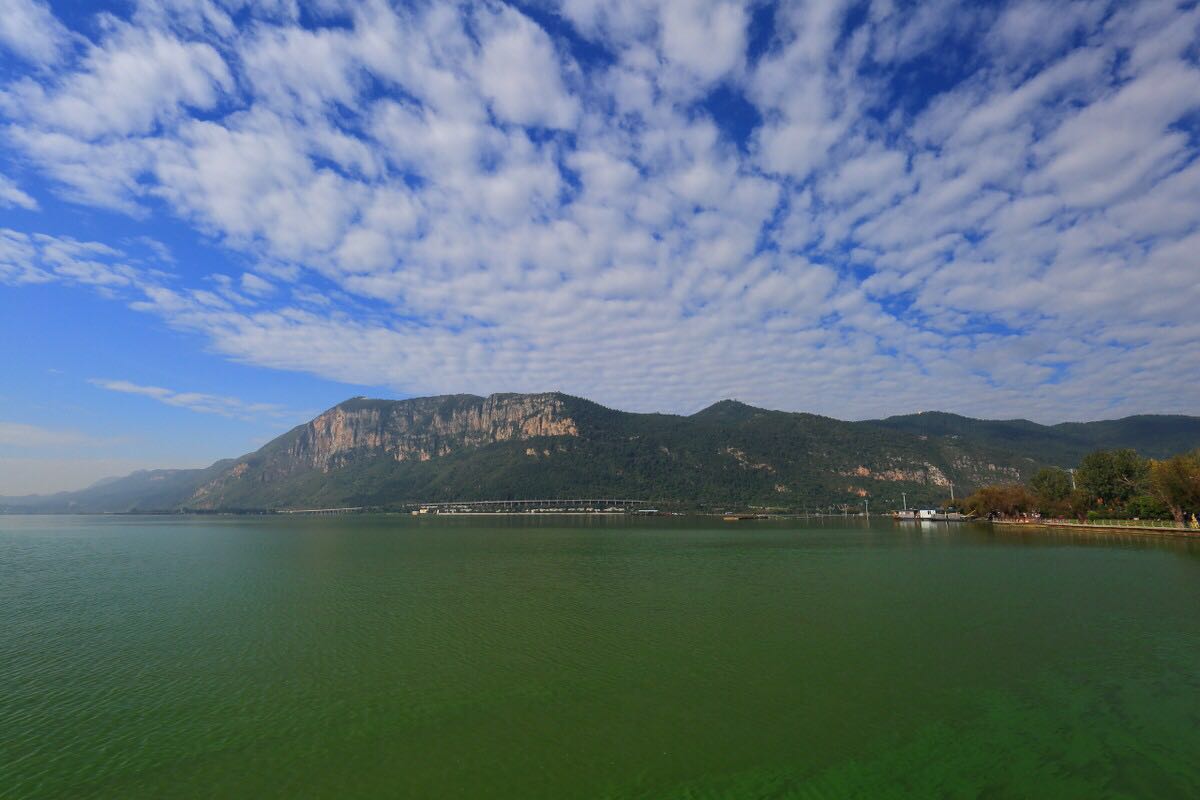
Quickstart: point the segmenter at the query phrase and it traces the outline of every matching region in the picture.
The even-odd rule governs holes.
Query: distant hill
[[[0,497],[0,511],[53,512],[130,511],[153,511],[168,510],[180,507],[207,477],[216,475],[232,464],[232,460],[222,460],[207,468],[199,469],[175,469],[141,470],[122,477],[106,478],[82,490],[43,495],[33,495],[17,497]]]
[[[933,437],[948,437],[1012,450],[1062,466],[1073,466],[1087,453],[1100,449],[1132,448],[1149,458],[1163,458],[1194,447],[1200,440],[1200,417],[1176,415],[1140,415],[1114,420],[1044,426],[1027,420],[981,420],[943,412],[925,412],[872,421],[875,425],[903,432]]]
[[[952,483],[960,496],[985,483],[1024,479],[1043,464],[1071,465],[1096,448],[1131,447],[1156,458],[1200,446],[1200,417],[1142,416],[1110,421],[1045,426],[1024,420],[990,421],[933,412],[852,423],[810,414],[766,410],[725,400],[690,416],[622,412],[562,393],[538,394],[453,395],[394,401],[354,397],[246,455],[197,470],[156,470],[105,481],[83,490],[36,497],[0,498],[0,511],[98,511],[252,510],[345,506],[391,506],[420,501],[621,496],[689,505],[763,506],[812,509],[871,501],[881,511],[906,493],[911,506],[946,500]]]

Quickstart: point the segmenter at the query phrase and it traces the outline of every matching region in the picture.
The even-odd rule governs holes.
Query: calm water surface
[[[0,517],[0,798],[331,797],[693,798],[742,797],[1200,797],[1200,547],[1195,543],[1011,532],[969,527],[900,528],[888,522],[763,523],[579,518],[415,518],[382,516],[313,519],[74,517]]]

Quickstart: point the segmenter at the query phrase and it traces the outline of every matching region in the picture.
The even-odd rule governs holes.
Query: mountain
[[[915,436],[813,415],[768,411],[732,402],[720,403],[690,417],[619,412],[582,399],[559,394],[450,396],[394,402],[358,399],[345,402],[279,438],[199,487],[185,505],[202,509],[390,504],[402,501],[612,496],[705,503],[814,504],[858,500],[902,483],[916,495],[946,494],[951,480],[967,484],[1021,476],[1033,464],[982,448],[966,448],[950,440],[929,443]]]
[[[1200,417],[1168,416],[1046,426],[1023,420],[988,421],[934,412],[852,423],[810,414],[766,410],[725,400],[689,416],[622,412],[558,392],[541,394],[448,395],[396,401],[360,398],[345,401],[251,453],[201,470],[156,470],[102,482],[84,490],[40,497],[0,498],[0,511],[247,510],[357,506],[397,507],[405,503],[469,499],[624,497],[694,506],[751,505],[812,509],[873,500],[880,509],[907,494],[910,505],[944,500],[952,483],[960,495],[984,483],[1021,480],[1044,464],[1074,465],[1084,453],[1102,447],[1130,447],[1155,457],[1200,446]]]
[[[1061,466],[1073,466],[1087,453],[1100,449],[1132,448],[1149,458],[1163,458],[1194,447],[1200,440],[1200,417],[1176,415],[1142,415],[1113,420],[1082,423],[1063,423],[1047,426],[1021,419],[996,421],[975,419],[943,412],[924,412],[871,421],[872,424],[898,431],[931,437],[943,437],[1004,448],[1031,455],[1036,453],[1041,460]]]
[[[36,512],[147,511],[167,510],[180,507],[192,494],[198,485],[222,472],[233,464],[233,460],[222,460],[207,468],[142,470],[123,477],[106,478],[82,490],[43,495],[33,495],[18,497],[0,497],[0,510]]]

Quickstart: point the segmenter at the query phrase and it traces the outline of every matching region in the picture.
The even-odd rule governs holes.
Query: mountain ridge
[[[398,400],[350,397],[250,453],[200,469],[148,471],[101,481],[82,491],[0,499],[0,511],[241,511],[334,506],[394,507],[404,503],[441,500],[579,496],[635,496],[688,505],[743,504],[801,508],[858,504],[865,500],[896,502],[903,491],[912,503],[946,500],[953,484],[960,495],[980,484],[1021,480],[1043,465],[1073,466],[1086,452],[1103,447],[1132,447],[1149,456],[1161,457],[1200,446],[1200,418],[1180,415],[1139,415],[1116,420],[1046,426],[1026,420],[981,420],[940,411],[850,422],[813,414],[762,409],[734,400],[722,400],[690,415],[624,412],[563,392],[454,394]]]

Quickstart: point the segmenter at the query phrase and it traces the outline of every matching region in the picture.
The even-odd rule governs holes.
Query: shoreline
[[[1015,527],[1040,527],[1099,532],[1104,533],[1128,533],[1142,535],[1157,535],[1186,538],[1200,538],[1200,530],[1196,529],[1172,527],[1159,527],[1147,525],[1102,524],[1057,520],[991,520],[991,524]]]

